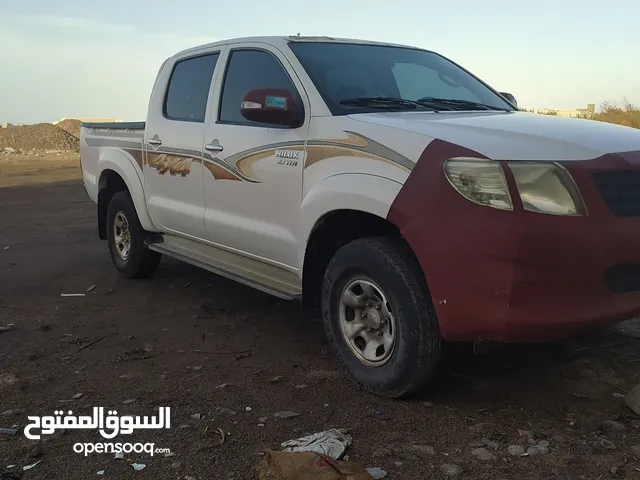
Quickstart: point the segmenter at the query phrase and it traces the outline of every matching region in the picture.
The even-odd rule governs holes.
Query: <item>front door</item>
[[[146,153],[144,166],[145,192],[149,213],[154,224],[163,232],[180,234],[203,239],[207,238],[204,222],[204,206],[202,148],[205,129],[205,117],[212,81],[220,52],[214,51],[178,59],[173,68],[168,64],[156,87],[161,90],[154,95],[154,104],[150,105],[144,140]],[[168,86],[162,90],[162,83]]]
[[[205,224],[210,240],[215,243],[283,267],[297,268],[298,241],[295,228],[300,209],[304,160],[304,144],[308,128],[309,116],[308,100],[300,82],[284,55],[276,48],[268,46],[235,45],[228,51],[225,77],[218,80],[220,96],[213,99],[211,109],[218,115],[211,115],[205,131],[205,163],[211,174],[205,175],[204,190],[206,207]],[[243,97],[248,91],[263,88],[286,89],[291,92],[301,116],[305,118],[303,126],[295,128],[252,122],[243,117],[240,109]]]

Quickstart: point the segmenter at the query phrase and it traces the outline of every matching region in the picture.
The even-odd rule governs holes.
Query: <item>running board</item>
[[[302,294],[299,277],[294,273],[223,249],[180,237],[164,235],[148,238],[145,244],[149,249],[198,267],[274,296],[287,300],[300,299]]]

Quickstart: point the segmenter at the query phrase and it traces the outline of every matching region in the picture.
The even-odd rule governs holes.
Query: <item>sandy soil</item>
[[[354,442],[347,452],[350,459],[369,467],[382,467],[390,480],[443,479],[442,464],[456,464],[464,471],[457,479],[640,479],[640,448],[640,419],[625,406],[623,395],[640,381],[640,341],[609,329],[554,345],[505,348],[475,357],[466,345],[452,347],[441,381],[414,401],[387,401],[362,392],[343,376],[328,353],[320,325],[302,322],[297,304],[283,302],[177,261],[164,258],[157,274],[144,281],[121,279],[110,263],[106,243],[97,239],[95,209],[81,186],[77,154],[51,155],[36,158],[0,156],[0,243],[0,325],[15,324],[15,330],[0,333],[0,428],[25,427],[28,415],[52,415],[59,407],[90,415],[93,407],[116,408],[120,414],[153,415],[158,406],[172,407],[172,429],[140,431],[113,441],[154,442],[158,448],[170,448],[174,456],[130,454],[118,460],[109,454],[80,455],[73,452],[75,442],[105,442],[96,431],[68,430],[33,442],[22,435],[0,437],[0,478],[19,478],[22,466],[42,462],[23,474],[23,479],[249,479],[264,450],[279,448],[279,442],[332,427],[349,428]],[[537,456],[511,456],[507,447],[517,445],[527,448],[542,441],[548,450]],[[492,458],[483,461],[471,452],[482,444]],[[286,420],[273,417],[278,411],[293,411],[301,415]],[[212,431],[221,427],[227,439],[221,447]],[[61,297],[61,293],[84,293],[92,284],[97,286],[84,297]],[[147,464],[142,471],[133,470],[132,461]]]

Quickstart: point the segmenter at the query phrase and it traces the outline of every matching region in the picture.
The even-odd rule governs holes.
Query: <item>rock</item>
[[[624,399],[625,397],[625,395],[617,392],[615,392],[612,394],[614,398],[620,398]]]
[[[83,395],[83,393],[78,393],[72,396],[73,399],[80,399]]]
[[[278,418],[287,419],[299,416],[301,414],[289,411],[284,411],[282,412],[278,412],[273,415]]]
[[[459,466],[454,464],[444,464],[442,465],[441,465],[440,469],[443,475],[449,477],[454,477],[459,476],[463,473],[463,469]]]
[[[633,338],[640,338],[640,318],[635,318],[629,320],[623,321],[611,328],[623,334]]]
[[[136,399],[128,399],[122,402],[124,404],[131,404],[136,402],[138,400]]]
[[[14,153],[17,151],[14,148],[10,147],[5,147],[1,150],[5,153]]]
[[[252,408],[250,407],[245,407],[245,411],[247,412],[251,412],[252,410]]]
[[[423,456],[428,456],[435,455],[435,451],[433,447],[432,446],[424,445],[413,445],[410,447],[411,451],[412,451]]]
[[[483,438],[482,441],[483,445],[493,449],[496,450],[499,448],[499,444],[486,438]]]
[[[479,423],[469,427],[469,431],[473,433],[479,434],[482,433],[488,433],[494,430],[494,426],[492,424],[488,423]]]
[[[548,449],[544,447],[537,445],[528,448],[526,453],[531,457],[540,456],[548,454]]]
[[[632,446],[630,448],[632,452],[635,457],[640,459],[640,446]]]
[[[236,415],[236,412],[230,409],[226,408],[221,408],[220,411],[221,414],[227,416],[232,416]]]
[[[471,451],[472,456],[473,455],[477,458],[484,461],[488,461],[495,460],[496,456],[490,452],[485,448],[477,448]]]
[[[537,445],[538,446],[542,448],[548,448],[549,446],[549,442],[545,440],[542,440],[538,442]]]
[[[194,371],[198,371],[202,369],[204,367],[200,366],[196,366],[192,367],[193,372]]]
[[[267,422],[268,420],[268,418],[266,417],[261,417],[258,419],[259,423],[263,424]]]
[[[8,409],[10,410],[3,411],[0,415],[5,416],[18,415],[24,413],[24,410],[22,409]]]
[[[529,431],[522,430],[518,430],[518,432],[519,436],[528,442],[528,443],[533,444],[536,442],[533,440],[533,436],[531,432]]]
[[[554,442],[559,443],[565,443],[566,441],[566,439],[561,435],[555,435],[551,438]]]
[[[195,413],[190,416],[191,419],[198,421],[202,419],[202,414],[198,413]]]
[[[607,421],[603,421],[598,424],[599,429],[603,430],[604,431],[623,431],[627,428],[626,427],[625,425],[621,423],[616,421],[609,420]]]
[[[569,464],[576,464],[581,462],[583,460],[579,457],[574,455],[568,455],[564,457],[563,458],[564,463]]]
[[[602,438],[604,439],[600,439],[600,445],[606,449],[617,449],[617,446],[612,441]]]
[[[625,398],[625,403],[636,415],[640,415],[640,384],[635,385],[627,394]]]
[[[181,463],[179,462],[174,462],[171,464],[171,468],[176,469],[177,469],[181,467]]]
[[[196,480],[196,477],[189,476],[185,476],[184,478],[183,476],[183,480]]]
[[[585,368],[580,371],[579,376],[581,378],[598,378],[598,374],[592,370],[588,369]]]
[[[525,451],[524,447],[517,445],[512,445],[508,447],[508,451],[510,455],[515,456],[519,456],[524,455]]]

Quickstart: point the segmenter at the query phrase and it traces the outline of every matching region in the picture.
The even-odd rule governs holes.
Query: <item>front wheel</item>
[[[112,261],[117,269],[128,278],[143,278],[152,274],[158,267],[161,257],[160,253],[150,250],[143,244],[149,234],[143,228],[140,223],[132,199],[127,191],[119,191],[114,194],[109,203],[106,216],[108,243]]]
[[[327,339],[349,375],[365,389],[379,395],[394,398],[406,396],[424,388],[439,367],[442,341],[434,308],[422,273],[408,245],[402,239],[388,238],[367,238],[354,241],[341,248],[330,261],[324,276],[322,291],[322,316]]]

